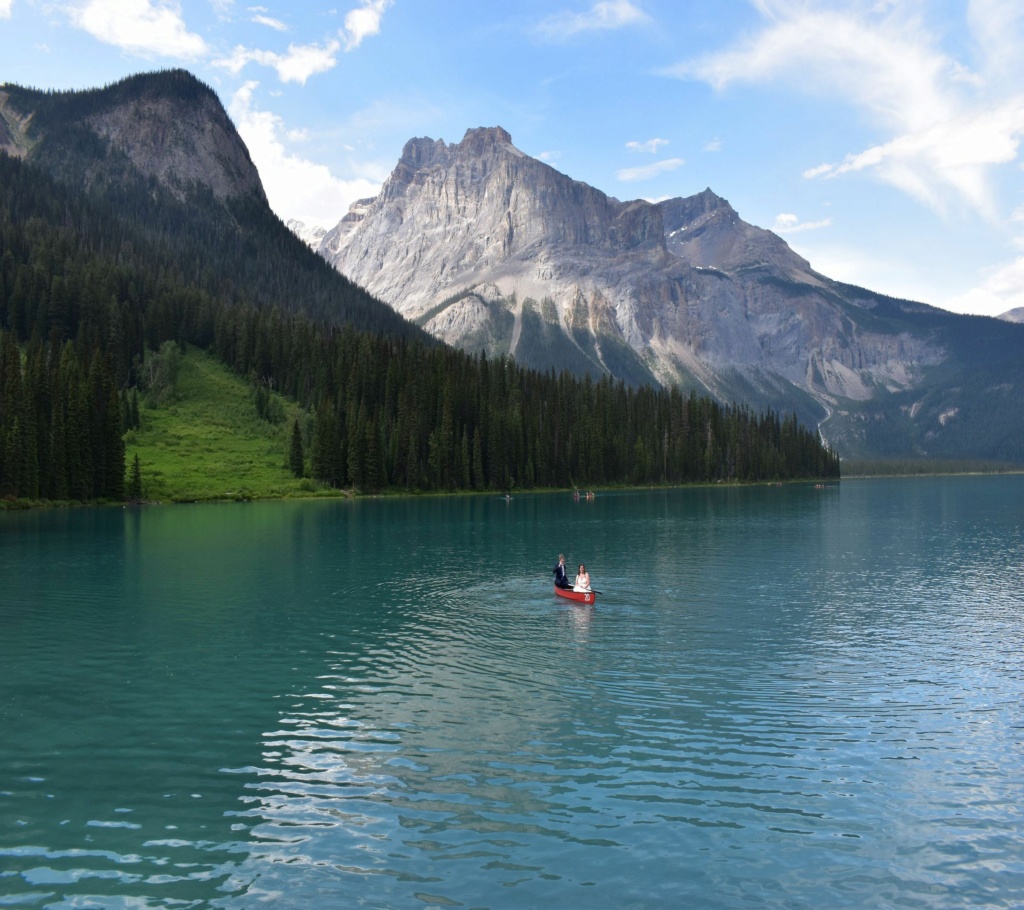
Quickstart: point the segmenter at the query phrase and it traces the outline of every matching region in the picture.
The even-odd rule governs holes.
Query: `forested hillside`
[[[121,498],[124,494],[124,432],[137,418],[137,397],[152,392],[154,353],[168,342],[208,349],[251,384],[256,409],[270,389],[289,395],[316,418],[298,446],[309,457],[295,465],[319,481],[360,490],[446,490],[839,476],[838,458],[791,417],[721,406],[695,396],[522,369],[506,358],[490,360],[442,347],[338,274],[297,240],[256,196],[221,199],[195,185],[180,197],[154,180],[144,180],[122,161],[112,173],[95,164],[117,154],[78,133],[78,144],[54,168],[55,152],[25,162],[0,153],[0,496],[54,499]]]

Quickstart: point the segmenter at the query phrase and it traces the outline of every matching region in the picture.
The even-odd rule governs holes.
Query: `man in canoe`
[[[553,570],[555,577],[555,586],[562,588],[571,588],[572,586],[567,577],[565,566],[565,556],[559,553],[558,562]]]

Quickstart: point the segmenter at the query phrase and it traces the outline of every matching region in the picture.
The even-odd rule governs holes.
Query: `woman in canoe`
[[[574,591],[581,592],[589,592],[591,589],[590,577],[586,570],[584,565],[580,564],[573,588]]]

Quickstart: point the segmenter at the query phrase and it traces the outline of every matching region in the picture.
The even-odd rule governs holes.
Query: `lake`
[[[0,513],[0,906],[74,908],[662,908],[1003,908],[1024,903],[1024,476],[842,481],[842,485],[691,489],[603,494],[575,504],[567,494],[112,508]],[[592,608],[553,597],[551,570],[560,551],[572,568],[585,561],[600,595]]]

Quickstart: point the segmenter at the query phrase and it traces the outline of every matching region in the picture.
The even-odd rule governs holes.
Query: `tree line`
[[[212,350],[237,372],[293,398],[316,415],[309,446],[312,476],[336,486],[353,486],[366,491],[396,488],[426,490],[505,489],[622,483],[643,484],[838,477],[839,459],[791,415],[784,417],[772,411],[756,414],[744,406],[722,406],[707,397],[648,387],[632,388],[607,376],[597,380],[522,368],[509,357],[472,356],[462,351],[315,325],[301,317],[271,311],[223,311],[213,327]]]
[[[0,156],[0,495],[62,499],[121,498],[126,483],[122,434],[133,418],[130,401],[149,384],[153,353],[168,342],[207,349],[259,390],[279,392],[298,401],[313,417],[300,438],[302,470],[324,483],[366,491],[495,489],[609,484],[836,477],[839,459],[792,416],[754,412],[674,390],[629,387],[606,376],[596,380],[522,368],[510,359],[472,355],[433,343],[401,321],[401,332],[362,296],[331,319],[324,318],[330,284],[322,275],[279,291],[280,303],[272,302],[262,284],[253,291],[254,266],[236,261],[275,244],[288,251],[281,224],[261,216],[217,241],[222,252],[237,242],[237,255],[224,254],[219,270],[197,251],[212,230],[201,218],[181,222],[165,237],[135,231],[109,198],[73,192],[35,167]],[[340,299],[355,287],[337,275]]]

